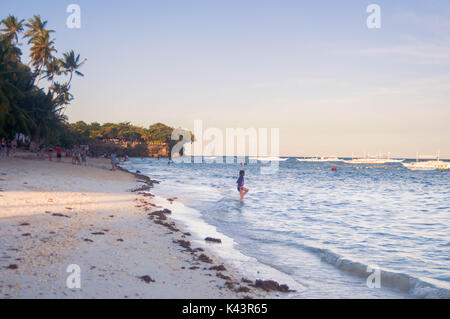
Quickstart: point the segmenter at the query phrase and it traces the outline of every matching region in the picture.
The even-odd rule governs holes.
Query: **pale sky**
[[[192,1],[45,1],[17,0],[0,2],[1,18],[10,13],[23,19],[38,14],[49,21],[48,26],[55,30],[56,44],[60,54],[72,48],[88,60],[81,70],[87,76],[73,79],[74,100],[66,113],[70,121],[129,122],[146,127],[156,122],[193,129],[194,119],[202,120],[205,127],[230,128],[280,128],[280,153],[287,156],[373,154],[390,152],[394,156],[415,157],[416,153],[437,154],[450,159],[450,1],[393,1],[223,1],[204,0]],[[66,28],[66,8],[71,2],[81,6],[81,29]],[[381,7],[381,29],[368,29],[366,8],[372,2]]]

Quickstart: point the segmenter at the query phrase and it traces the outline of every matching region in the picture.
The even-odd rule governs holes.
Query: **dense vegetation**
[[[80,139],[74,143],[76,143],[92,141],[96,139],[107,140],[117,139],[123,141],[153,143],[166,143],[170,140],[173,128],[163,124],[159,123],[152,125],[147,129],[133,125],[128,122],[120,123],[116,124],[112,123],[106,123],[102,125],[96,122],[87,125],[83,120],[69,125],[70,127],[75,134],[75,138]]]
[[[102,143],[112,145],[111,140],[115,140],[115,145],[132,144],[135,155],[142,156],[146,155],[144,144],[160,144],[165,143],[171,147],[174,143],[171,139],[172,128],[160,123],[152,125],[147,129],[132,125],[128,122],[116,124],[110,123],[100,124],[96,122],[89,124],[81,122],[70,124],[64,114],[66,108],[74,98],[70,92],[73,75],[84,76],[79,70],[86,61],[72,50],[57,57],[55,43],[52,37],[54,31],[46,28],[47,22],[37,15],[27,21],[19,19],[13,15],[1,20],[0,47],[0,137],[12,138],[18,133],[24,134],[39,145],[49,144],[67,147],[83,144],[88,144],[103,150]],[[28,65],[22,62],[22,42],[26,42],[30,53]],[[47,90],[38,86],[43,79],[47,80]]]
[[[173,128],[161,123],[153,124],[147,129],[138,126],[132,125],[128,122],[120,123],[116,124],[112,123],[106,123],[102,125],[96,122],[88,124],[82,121],[71,124],[68,124],[64,134],[58,135],[59,143],[64,146],[77,145],[88,145],[98,153],[108,153],[114,151],[120,155],[139,156],[146,156],[150,155],[148,145],[160,144],[161,148],[173,146],[174,141],[170,140]]]
[[[55,56],[56,50],[52,36],[53,30],[46,29],[47,21],[43,21],[40,16],[35,16],[26,22],[11,15],[1,21],[2,28],[0,35],[0,135],[11,138],[17,133],[22,133],[28,136],[33,140],[40,143],[58,135],[67,128],[66,119],[63,112],[73,98],[70,92],[73,74],[83,76],[79,69],[85,62],[72,50],[64,54],[59,58]],[[22,52],[18,45],[20,40],[28,42],[30,53],[30,60],[27,66],[21,61]],[[37,86],[42,79],[46,79],[49,83],[47,91]]]

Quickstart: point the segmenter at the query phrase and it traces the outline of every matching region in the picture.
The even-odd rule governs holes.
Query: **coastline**
[[[265,282],[260,284],[242,281],[242,274],[224,260],[199,247],[190,246],[188,234],[165,213],[160,212],[165,208],[155,204],[150,194],[143,191],[149,189],[154,181],[144,176],[123,170],[109,171],[109,160],[90,158],[88,167],[74,166],[64,158],[62,163],[39,159],[30,153],[18,154],[14,157],[0,160],[0,298],[213,298],[263,298],[273,296]],[[72,274],[67,271],[67,267],[74,264],[80,267],[81,288],[68,289],[66,280]]]

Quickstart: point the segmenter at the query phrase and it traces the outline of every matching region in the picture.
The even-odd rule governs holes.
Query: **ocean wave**
[[[403,273],[391,270],[376,267],[372,265],[352,260],[327,249],[307,246],[304,246],[304,248],[319,255],[322,260],[349,274],[363,278],[367,278],[373,271],[373,269],[378,269],[379,271],[381,286],[392,288],[406,293],[415,298],[428,298],[432,299],[436,298],[443,299],[450,299],[450,284],[440,281],[428,278],[419,278]]]
[[[396,206],[388,206],[392,223],[383,228],[362,228],[360,221],[371,219],[375,222],[379,222],[378,206],[363,206],[381,201],[386,202],[384,198],[374,196],[373,187],[390,186],[387,199],[397,202],[405,192],[410,197],[415,188],[414,176],[409,179],[409,184],[399,184],[396,194],[389,174],[389,182],[374,185],[370,180],[364,194],[368,194],[369,201],[353,196],[354,188],[344,188],[347,201],[342,204],[331,201],[328,195],[331,183],[325,178],[326,184],[320,184],[314,178],[314,188],[308,187],[309,178],[302,175],[298,182],[299,187],[288,193],[279,192],[275,189],[265,190],[266,181],[261,177],[258,181],[250,170],[248,176],[252,191],[244,204],[240,203],[234,187],[236,168],[217,166],[215,170],[198,167],[179,169],[175,166],[160,165],[136,166],[128,164],[129,170],[139,170],[144,174],[160,177],[163,182],[151,191],[157,194],[175,196],[179,199],[170,206],[175,209],[173,216],[188,226],[199,244],[203,244],[205,235],[224,238],[217,255],[233,261],[247,271],[254,272],[261,264],[265,266],[259,275],[265,274],[269,278],[281,278],[284,283],[289,279],[311,289],[298,297],[318,296],[323,297],[357,297],[379,298],[400,297],[450,299],[450,283],[444,279],[447,275],[445,261],[431,256],[435,248],[440,257],[445,255],[445,248],[449,246],[444,228],[435,229],[433,224],[447,223],[442,213],[449,206],[443,201],[432,202],[438,208],[431,224],[429,218],[420,218],[421,214],[399,214]],[[369,234],[376,239],[380,254],[364,245],[367,236],[357,237],[359,245],[353,245],[345,251],[346,257],[337,253],[343,246],[348,248],[348,234]],[[367,289],[364,282],[374,272],[367,269],[371,266],[379,272],[381,289]],[[285,169],[274,181],[282,185],[285,180],[292,179],[300,173],[296,170]],[[429,204],[433,199],[427,196],[414,195],[416,206],[411,211],[419,212],[416,207]],[[377,268],[364,261],[373,257],[383,260],[383,268]],[[354,215],[343,213],[341,206],[353,209],[352,205],[360,208]],[[286,248],[292,254],[287,257],[283,249],[270,251],[269,247]],[[428,254],[415,254],[417,250],[410,251],[410,247],[419,247]],[[353,179],[360,185],[364,185],[359,174]],[[302,269],[299,265],[304,259],[318,256],[308,263],[302,262]],[[400,227],[400,233],[388,231],[393,227]],[[297,228],[302,222],[312,228]],[[324,231],[323,237],[318,237],[318,229]],[[404,269],[398,266],[401,262],[405,262]],[[398,247],[402,247],[402,255],[398,254]],[[421,277],[430,275],[437,279]],[[265,214],[265,210],[270,210],[270,214]],[[301,211],[301,215],[292,213]]]

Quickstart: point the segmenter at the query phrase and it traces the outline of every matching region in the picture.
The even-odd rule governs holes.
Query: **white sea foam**
[[[291,290],[302,291],[306,288],[287,275],[271,267],[261,264],[254,258],[242,254],[235,246],[236,244],[233,239],[217,231],[216,227],[206,223],[201,217],[200,211],[190,208],[178,201],[174,201],[171,203],[161,196],[155,196],[155,204],[168,208],[172,211],[171,218],[183,224],[192,235],[191,241],[198,246],[209,250],[215,255],[224,259],[228,263],[240,270],[245,277],[254,280],[258,279],[269,280],[267,279],[276,280],[283,284],[287,284]],[[214,243],[210,244],[203,240],[207,237],[220,238],[222,243],[218,244]]]

